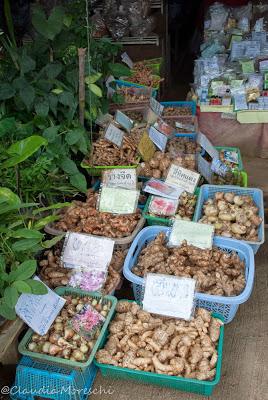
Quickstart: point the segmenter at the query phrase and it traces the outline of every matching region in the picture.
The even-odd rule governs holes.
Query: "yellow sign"
[[[144,161],[150,161],[152,158],[156,150],[156,148],[154,144],[150,138],[147,132],[144,132],[144,133],[140,141],[138,146],[138,150],[141,156]]]

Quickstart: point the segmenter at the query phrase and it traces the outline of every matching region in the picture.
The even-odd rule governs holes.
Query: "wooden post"
[[[83,127],[84,125],[85,103],[85,61],[86,49],[84,48],[80,48],[78,49],[79,67],[79,112],[80,122]]]

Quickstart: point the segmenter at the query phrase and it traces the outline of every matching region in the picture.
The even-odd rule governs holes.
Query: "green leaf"
[[[47,225],[48,224],[55,221],[60,219],[60,216],[55,215],[52,215],[45,217],[39,220],[34,226],[35,229],[41,229]]]
[[[31,288],[32,292],[32,294],[39,295],[44,295],[48,293],[48,290],[46,286],[41,282],[37,280],[27,279],[26,282]]]
[[[1,315],[5,318],[9,320],[15,320],[16,318],[16,314],[14,309],[12,309],[6,305],[6,304],[2,302],[0,305],[0,315]]]
[[[73,69],[75,70],[68,71],[66,74],[66,78],[68,83],[74,88],[75,92],[77,91],[78,85],[78,69]]]
[[[102,74],[100,73],[94,73],[96,74],[92,74],[90,75],[85,78],[85,82],[87,85],[92,84],[96,82],[101,78]]]
[[[65,15],[63,21],[64,25],[68,28],[70,27],[73,19],[72,15]]]
[[[5,260],[4,255],[1,254],[0,257],[0,274],[5,272],[6,267],[6,263]]]
[[[35,103],[35,105],[34,107],[36,112],[38,116],[45,117],[47,117],[49,110],[49,104],[47,99],[43,98],[38,98]]]
[[[65,91],[59,95],[59,102],[64,105],[67,106],[71,107],[73,105],[74,101],[74,97],[72,93],[70,92]]]
[[[89,147],[88,140],[87,142],[84,136],[82,137],[81,138],[77,144],[80,152],[84,154],[85,156],[88,152]]]
[[[43,237],[43,234],[36,230],[24,228],[11,232],[11,236],[15,238],[40,239],[40,241]]]
[[[71,146],[78,142],[81,138],[82,136],[83,138],[84,130],[81,128],[77,128],[70,131],[68,131],[65,137],[66,138],[66,142]]]
[[[45,13],[39,6],[35,7],[33,12],[32,23],[37,32],[48,39],[53,40],[57,34],[61,32],[63,24],[64,10],[60,7],[55,7],[47,20]]]
[[[57,62],[58,63],[51,63],[46,66],[45,70],[48,78],[52,80],[58,77],[62,70],[62,66],[61,64]]]
[[[50,93],[48,97],[49,105],[50,109],[55,116],[57,116],[57,112],[58,100],[57,96],[56,96],[52,93]]]
[[[116,76],[114,77],[118,78],[126,76],[131,76],[132,73],[130,69],[126,66],[122,64],[118,63],[109,63],[108,65],[110,72],[111,70],[111,75]]]
[[[13,251],[15,252],[19,252],[29,250],[31,249],[40,242],[40,239],[22,239],[17,241],[11,246]]]
[[[25,281],[24,280],[31,278],[34,274],[36,270],[37,266],[37,264],[36,260],[27,260],[18,266],[17,270],[11,272],[10,275],[12,275],[13,282],[14,281],[21,280]]]
[[[43,136],[46,140],[47,138],[48,143],[52,143],[56,140],[59,128],[60,127],[54,126],[46,129],[45,130],[43,133]]]
[[[5,118],[0,121],[0,137],[2,137],[7,134],[13,133],[15,131],[16,127],[16,122],[15,118],[11,117],[12,118]]]
[[[84,193],[87,191],[87,182],[85,177],[82,173],[78,172],[78,173],[71,175],[70,179],[70,183],[80,191]]]
[[[23,103],[24,103],[28,110],[30,110],[33,104],[35,96],[35,91],[33,87],[34,86],[28,85],[25,87],[20,89],[19,91],[19,95]]]
[[[4,291],[4,301],[7,306],[12,309],[13,308],[14,308],[18,300],[19,295],[17,289],[14,287],[7,287]]]
[[[38,150],[42,146],[46,146],[47,144],[47,140],[37,135],[32,135],[32,136],[17,142],[13,144],[8,148],[7,152],[11,157],[11,158],[7,160],[2,164],[2,168],[6,168],[14,166],[22,162],[27,159]]]
[[[65,235],[66,234],[61,234],[63,235],[59,235],[55,237],[54,238],[43,242],[42,244],[44,248],[50,248],[52,247],[60,241]]]
[[[95,84],[89,84],[88,86],[90,91],[96,95],[98,97],[102,97],[102,90]]]
[[[25,54],[23,54],[20,61],[21,72],[24,74],[29,72],[35,70],[36,66],[36,63],[32,58]]]
[[[27,283],[21,280],[18,280],[12,283],[12,287],[15,287],[19,293],[32,293],[32,291],[31,286]]]
[[[38,209],[33,211],[32,214],[35,215],[36,215],[42,212],[51,210],[60,209],[64,207],[68,207],[72,205],[72,203],[70,202],[66,202],[62,203],[56,203],[52,205],[47,207],[39,208]]]
[[[59,95],[62,93],[63,93],[63,89],[57,88],[55,90],[54,88],[51,92],[54,94]]]
[[[21,201],[19,197],[9,189],[4,187],[0,187],[0,204],[6,203],[9,205],[20,205],[21,203]]]
[[[0,85],[0,100],[6,100],[12,98],[15,94],[16,93],[14,88],[8,83],[3,83],[1,84]]]
[[[67,158],[65,158],[60,164],[60,166],[64,172],[65,172],[70,175],[73,175],[78,173],[79,172],[75,163],[71,159]]]

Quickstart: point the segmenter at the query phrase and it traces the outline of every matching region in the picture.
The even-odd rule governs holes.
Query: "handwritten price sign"
[[[117,169],[105,170],[102,175],[102,182],[104,187],[121,187],[127,189],[134,189],[134,191],[137,187],[137,180],[136,169],[132,168],[128,168],[130,169]]]
[[[194,306],[194,297],[196,282],[194,279],[177,277],[173,276],[157,274],[148,274],[146,277],[145,290],[143,302],[143,309],[151,313],[188,320],[191,318]]]

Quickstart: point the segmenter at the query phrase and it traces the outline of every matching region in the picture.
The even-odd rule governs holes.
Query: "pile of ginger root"
[[[138,207],[135,213],[126,215],[117,215],[98,211],[97,209],[98,193],[88,190],[87,195],[87,199],[85,202],[79,201],[73,201],[72,205],[63,209],[60,214],[60,220],[53,225],[54,228],[60,231],[82,232],[84,233],[115,238],[122,238],[131,235],[141,218],[141,213]]]
[[[120,301],[117,305],[115,318],[109,325],[110,334],[105,347],[96,353],[97,362],[131,369],[201,380],[213,380],[216,373],[216,366],[218,357],[217,346],[220,334],[220,329],[223,322],[218,319],[211,317],[210,312],[201,308],[197,309],[193,320],[187,321],[153,315],[143,310],[134,302]]]
[[[252,197],[248,195],[237,195],[232,192],[217,192],[212,200],[210,197],[203,205],[203,216],[199,221],[200,223],[211,224],[215,226],[215,235],[218,235],[228,237],[232,237],[239,240],[244,240],[256,242],[259,241],[258,234],[258,226],[262,223],[262,219],[259,215],[259,209],[254,202]]]
[[[165,274],[196,279],[198,292],[222,296],[235,296],[241,293],[245,286],[245,264],[235,252],[227,253],[215,246],[211,250],[207,249],[201,249],[183,242],[179,247],[167,247],[165,233],[161,232],[156,238],[143,248],[138,258],[137,263],[132,270],[133,273],[141,277],[146,276],[147,273],[154,273]]]

